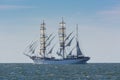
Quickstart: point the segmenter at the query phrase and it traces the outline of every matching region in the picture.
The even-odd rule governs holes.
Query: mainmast
[[[43,55],[44,59],[45,58],[46,48],[46,36],[45,31],[46,33],[46,29],[45,24],[43,19],[43,23],[41,24],[40,31],[40,54]]]
[[[60,24],[59,32],[59,36],[60,46],[60,53],[62,49],[63,56],[63,60],[65,57],[65,39],[66,35],[65,32],[66,28],[65,27],[65,23],[62,17],[62,22],[58,23]]]

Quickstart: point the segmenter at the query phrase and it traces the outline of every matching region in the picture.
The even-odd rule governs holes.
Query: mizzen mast
[[[78,59],[78,57],[83,55],[80,48],[79,44],[78,35],[78,23],[76,26],[76,47],[77,57]]]
[[[45,24],[43,19],[43,22],[40,27],[40,55],[42,55],[45,59],[46,47],[46,36],[45,32],[46,34],[46,29]]]
[[[62,17],[62,21],[59,23],[60,25],[58,32],[59,36],[60,46],[60,53],[62,51],[63,60],[65,57],[65,42],[66,32],[65,34],[66,30],[65,23]]]

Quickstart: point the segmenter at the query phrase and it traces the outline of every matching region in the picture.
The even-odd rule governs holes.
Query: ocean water
[[[0,80],[120,80],[120,64],[114,63],[113,64],[111,63],[107,64],[109,63],[97,63],[85,64],[69,65],[48,65],[32,64],[33,63],[27,64],[5,64],[1,63],[0,66]]]

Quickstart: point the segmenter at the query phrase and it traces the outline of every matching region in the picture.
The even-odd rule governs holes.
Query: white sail
[[[27,46],[24,52],[26,54],[34,54],[34,52],[36,48],[38,45],[37,46],[37,41],[33,42],[31,44]]]
[[[55,35],[48,43],[46,46],[47,48],[49,46],[55,37]]]
[[[55,46],[55,44],[50,50],[48,53],[49,54],[51,54]]]
[[[68,43],[66,46],[67,48],[67,46],[71,46],[72,40],[73,42],[74,37],[72,37],[72,38]]]
[[[68,55],[72,55],[72,53],[75,48],[75,46],[69,53]]]
[[[46,42],[50,39],[53,34],[54,33],[51,34],[47,37]]]
[[[62,52],[58,52],[57,50],[56,54],[61,57],[63,57],[61,53]]]
[[[72,34],[74,32],[72,32],[66,37],[65,41],[69,39],[69,38]]]

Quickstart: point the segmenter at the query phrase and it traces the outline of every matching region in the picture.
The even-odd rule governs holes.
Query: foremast
[[[60,48],[60,55],[61,53],[62,51],[62,56],[64,60],[65,58],[65,43],[66,31],[65,23],[62,17],[62,21],[59,23],[60,25],[58,32],[59,36]]]
[[[44,56],[42,57],[45,58],[46,56],[46,29],[44,19],[43,22],[40,27],[40,55]]]

